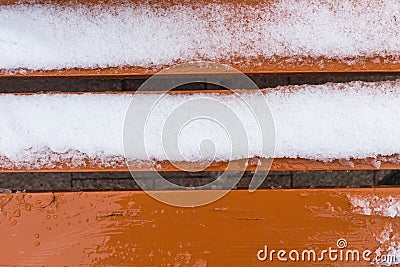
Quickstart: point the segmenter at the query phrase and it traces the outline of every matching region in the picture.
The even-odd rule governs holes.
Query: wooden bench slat
[[[275,158],[270,169],[272,171],[313,171],[324,170],[328,171],[339,170],[395,170],[400,169],[400,159],[399,155],[392,155],[375,158],[355,159],[344,160],[340,159],[326,162],[322,161],[302,158]],[[114,155],[120,158],[113,158],[109,162],[99,161],[89,158],[83,159],[81,163],[71,162],[57,162],[53,168],[42,167],[39,169],[24,167],[18,167],[11,164],[7,158],[0,158],[0,164],[4,167],[0,168],[0,173],[25,172],[124,172],[129,171],[127,164],[121,155]],[[131,171],[142,171],[146,172],[151,171],[171,172],[182,171],[172,163],[167,161],[160,161],[158,162],[150,161],[130,165]],[[232,161],[230,170],[237,171],[241,171],[245,169],[248,171],[253,171],[257,169],[261,171],[269,170],[269,166],[258,166],[259,159],[253,157],[245,168],[245,161]],[[172,94],[187,95],[199,93],[226,94],[231,94],[235,91],[223,90],[197,90],[193,91],[169,91],[168,94]],[[227,169],[228,162],[213,162],[203,171],[223,171]],[[147,92],[142,91],[138,92],[91,92],[90,94],[105,94],[130,95],[138,93],[141,94],[159,94],[164,92]],[[179,163],[179,166],[184,166],[186,170],[199,170],[199,163],[193,162]],[[72,95],[79,94],[89,94],[83,92],[63,92],[62,94]],[[16,93],[12,95],[33,95],[37,93]],[[48,92],[47,95],[58,94],[58,92]],[[263,92],[276,89],[262,89]],[[240,89],[236,92],[243,92]],[[246,91],[251,93],[251,90]]]
[[[274,171],[329,171],[352,170],[400,170],[400,163],[397,156],[386,157],[387,162],[382,161],[378,168],[375,159],[364,159],[336,160],[328,162],[299,158],[275,158],[270,168],[266,166],[257,166],[258,158],[249,159],[250,163],[245,167],[242,162],[232,160],[230,170],[233,171],[256,171],[254,170],[263,171],[269,170]],[[176,172],[183,171],[169,161],[153,162],[146,162],[135,165],[130,163],[130,169],[124,161],[114,161],[106,166],[104,164],[90,163],[89,158],[85,165],[73,166],[66,163],[60,162],[53,168],[42,168],[38,169],[24,168],[0,168],[0,173],[36,172],[126,172],[130,171],[139,172],[149,172],[153,171],[166,172]],[[209,166],[203,170],[207,172],[216,171],[226,171],[228,164],[227,162],[212,162]],[[187,170],[199,170],[199,163],[188,162],[179,164],[180,168],[184,167]]]
[[[376,57],[372,58],[365,58],[360,61],[360,57],[354,64],[347,64],[338,60],[325,58],[310,59],[306,62],[294,59],[289,63],[285,63],[285,59],[277,59],[268,63],[268,59],[261,58],[253,61],[242,66],[241,65],[229,64],[229,62],[215,62],[218,63],[227,64],[246,74],[273,74],[286,73],[290,74],[313,73],[379,73],[383,72],[392,73],[396,73],[400,72],[400,65],[399,61],[388,57]],[[156,73],[162,68],[148,69],[136,67],[121,67],[119,68],[80,69],[48,70],[50,71],[36,71],[0,70],[0,77],[29,77],[31,78],[62,77],[147,77]],[[225,74],[222,70],[218,71],[205,69],[201,74]],[[169,74],[200,74],[188,72],[182,73],[178,72]],[[384,63],[376,63],[378,62],[386,62]],[[163,68],[169,67],[165,65]]]
[[[400,65],[398,56],[395,52],[392,56],[389,51],[377,51],[375,55],[364,56],[364,52],[349,54],[349,56],[341,58],[337,58],[321,53],[314,56],[305,51],[303,56],[301,48],[296,48],[300,51],[292,57],[276,54],[272,56],[248,58],[242,58],[247,55],[231,55],[224,59],[220,59],[218,63],[228,64],[245,73],[295,73],[330,72],[334,73],[355,72],[400,72]],[[0,70],[0,77],[40,77],[63,76],[69,77],[80,76],[110,76],[115,77],[138,76],[146,76],[151,75],[168,66],[167,65],[145,69],[138,64],[116,67],[92,69],[73,68],[60,70],[35,71],[24,71],[20,72],[6,69]],[[222,2],[206,0],[199,3],[193,0],[164,1],[160,0],[147,1],[145,5],[159,9],[178,6],[187,6],[198,7],[202,5],[215,4],[237,5],[241,8],[245,5],[256,8],[260,5],[267,9],[273,9],[277,2],[272,0],[260,1],[251,0],[243,1],[239,3],[235,0],[227,0]],[[134,6],[139,4],[143,5],[143,2],[137,0],[117,1],[82,0],[74,1],[70,0],[64,1],[57,0],[35,1],[21,0],[1,0],[0,5],[18,5],[23,4],[27,5],[42,4],[61,6],[70,6],[88,7],[98,5],[105,8],[117,5],[126,4]],[[279,20],[282,14],[275,17],[272,12],[272,19]],[[291,49],[289,44],[282,43],[282,46],[289,46],[287,49]],[[178,59],[176,63],[185,63]],[[208,73],[215,74],[215,70]],[[331,35],[339,34],[335,32]],[[153,62],[155,66],[158,62]],[[283,32],[283,34],[292,34],[288,33]]]
[[[391,217],[386,214],[390,197],[399,203],[400,188],[370,188],[368,189],[318,189],[280,190],[263,190],[252,193],[245,191],[233,191],[218,201],[202,207],[194,208],[177,208],[159,202],[142,192],[98,192],[34,193],[0,194],[0,234],[4,240],[0,244],[1,263],[5,265],[20,266],[65,266],[90,265],[159,266],[178,263],[182,266],[264,266],[272,262],[260,262],[257,258],[257,252],[268,245],[269,250],[290,249],[302,250],[313,249],[318,252],[329,247],[338,249],[336,243],[338,239],[345,239],[348,243],[346,249],[375,252],[380,247],[384,255],[389,242],[399,242],[399,235],[395,234],[400,226],[398,217]],[[324,262],[313,262],[303,261],[303,265],[321,266],[321,264],[339,266],[370,266],[367,262],[360,260],[360,262],[328,261],[326,257]],[[371,200],[372,195],[377,197],[370,204],[370,208],[383,207],[380,211],[367,215],[355,205],[355,201]],[[199,196],[209,191],[196,191],[186,192],[170,191],[163,193],[177,197],[181,194],[191,194]],[[378,237],[385,232],[390,234],[388,243],[380,243]],[[288,261],[285,265],[298,267],[299,263]],[[279,263],[275,257],[273,262]]]

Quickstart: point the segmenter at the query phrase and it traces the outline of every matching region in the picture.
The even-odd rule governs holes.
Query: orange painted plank
[[[384,210],[367,215],[354,204],[354,200],[371,199],[375,197],[376,203],[372,203],[371,207],[387,207],[389,197],[393,197],[399,203],[400,188],[372,188],[368,189],[336,189],[264,190],[251,193],[244,191],[233,191],[219,201],[198,208],[177,208],[158,202],[143,192],[25,193],[0,195],[0,234],[2,238],[0,245],[0,264],[6,266],[175,266],[274,266],[370,266],[369,262],[362,259],[358,261],[329,260],[327,256],[319,262],[305,260],[300,262],[290,261],[283,263],[273,253],[273,263],[269,259],[261,263],[256,254],[267,245],[268,251],[284,249],[288,254],[290,250],[314,250],[319,257],[322,250],[330,248],[339,251],[356,250],[362,253],[367,250],[371,251],[370,260],[375,258],[375,250],[382,249],[381,255],[385,254],[389,245],[400,241],[399,231],[400,221],[398,217],[388,217]],[[197,198],[210,191],[170,191],[164,193],[176,198],[188,193]],[[336,244],[339,239],[347,241],[347,247],[339,249]],[[381,233],[388,233],[388,240],[380,239]]]
[[[379,73],[383,72],[392,73],[396,73],[400,71],[400,61],[390,57],[385,57],[378,56],[371,58],[364,58],[360,57],[354,58],[350,58],[343,60],[327,58],[282,58],[277,57],[272,59],[266,58],[262,58],[254,59],[242,65],[222,61],[215,63],[227,64],[244,73],[249,74],[307,73]],[[14,70],[13,71],[0,69],[0,77],[95,77],[99,76],[110,77],[128,77],[132,76],[139,77],[146,77],[152,75],[165,68],[170,67],[166,65],[158,68],[145,69],[140,67],[130,66],[108,68],[88,69],[82,69],[78,68],[74,69],[50,70],[46,71]],[[205,69],[203,73],[186,71],[185,73],[177,72],[172,72],[169,74],[190,74],[194,75],[203,74],[224,74],[224,70],[209,70]],[[233,59],[232,62],[238,62],[240,59]]]
[[[335,160],[331,162],[326,162],[314,160],[298,158],[280,158],[274,159],[270,169],[272,171],[319,171],[350,170],[400,170],[400,164],[398,156],[392,156],[380,161],[380,166],[376,166],[376,159],[369,158],[365,159]],[[135,165],[131,163],[130,170],[124,160],[118,161],[113,160],[106,165],[102,163],[94,162],[88,159],[85,163],[77,166],[66,162],[60,162],[53,168],[29,169],[31,168],[0,168],[0,173],[35,172],[125,172],[129,171],[142,172],[156,171],[161,172],[176,172],[183,171],[170,162],[165,161],[157,162],[146,162]],[[259,158],[251,158],[247,166],[245,166],[245,160],[232,162],[229,170],[234,171],[256,171],[265,171],[269,168],[265,166],[258,166]],[[214,162],[202,171],[222,171],[227,170],[228,162]],[[195,162],[189,162],[185,163],[179,163],[179,166],[185,168],[185,170],[198,170],[202,165]]]

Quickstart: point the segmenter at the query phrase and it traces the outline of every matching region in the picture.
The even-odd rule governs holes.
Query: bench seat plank
[[[399,205],[399,188],[370,188],[366,189],[310,189],[288,190],[262,190],[251,193],[244,191],[233,191],[217,202],[199,208],[179,208],[166,205],[139,191],[102,192],[34,193],[1,194],[0,233],[5,242],[0,242],[1,263],[5,265],[74,266],[78,265],[155,266],[180,264],[180,266],[225,266],[230,264],[236,266],[264,266],[271,261],[262,262],[257,259],[257,252],[267,245],[269,250],[294,249],[301,251],[312,249],[318,252],[329,247],[337,249],[337,241],[341,239],[347,242],[346,250],[372,251],[371,259],[378,250],[384,255],[400,241],[398,233],[400,212],[390,212],[390,205]],[[367,261],[330,261],[326,258],[322,263],[335,266],[370,266]],[[207,191],[186,192],[170,191],[164,193],[179,196],[179,194],[207,194]],[[308,266],[321,266],[321,262],[301,261]],[[298,266],[299,262],[287,261],[285,265]],[[273,262],[278,263],[275,253]],[[389,239],[380,238],[386,234]]]

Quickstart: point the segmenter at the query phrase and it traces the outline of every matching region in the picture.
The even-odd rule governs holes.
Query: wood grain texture
[[[392,188],[371,188],[369,189],[339,189],[265,190],[250,193],[246,191],[233,191],[223,198],[211,204],[196,208],[179,208],[166,205],[151,198],[143,192],[105,192],[29,193],[7,194],[0,195],[0,232],[3,242],[0,242],[0,264],[6,266],[183,266],[259,266],[272,265],[270,261],[260,262],[256,256],[258,251],[268,245],[269,249],[295,249],[299,250],[312,249],[319,251],[329,247],[336,248],[337,239],[344,238],[348,244],[347,249],[370,250],[374,252],[383,245],[376,239],[389,225],[395,233],[399,231],[400,223],[398,217],[388,217],[377,214],[363,215],[352,207],[350,199],[375,196],[382,199],[399,196],[400,189]],[[371,266],[366,261],[357,262],[323,261],[324,266]],[[191,194],[196,197],[209,191],[168,191],[162,193],[177,197],[181,194]],[[275,266],[299,266],[299,262],[278,263],[274,258]],[[302,262],[302,266],[321,266],[321,262]],[[399,242],[399,235],[393,234],[390,241]]]

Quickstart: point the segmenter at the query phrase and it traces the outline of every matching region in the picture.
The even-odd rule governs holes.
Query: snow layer
[[[241,65],[257,57],[272,58],[276,56],[291,57],[295,56],[336,58],[343,59],[363,56],[390,55],[396,58],[400,56],[400,4],[398,0],[357,1],[351,0],[331,0],[327,1],[315,0],[281,0],[277,1],[261,1],[257,4],[250,5],[243,3],[219,3],[172,5],[168,7],[160,7],[144,4],[126,4],[118,6],[58,6],[34,4],[0,6],[0,69],[14,69],[23,68],[35,70],[59,69],[76,67],[87,68],[115,66],[128,66],[158,67],[176,62],[184,62],[196,60],[206,60],[230,62],[238,60]]]
[[[381,197],[374,195],[375,196],[363,197],[347,196],[355,212],[366,215],[375,215],[394,218],[396,217],[400,217],[400,198],[392,196],[385,197]]]
[[[359,214],[389,217],[396,218],[400,217],[400,198],[397,196],[381,196],[377,195],[363,196],[357,196],[350,194],[347,196],[353,211]],[[374,266],[388,266],[400,264],[400,237],[397,223],[393,224],[390,222],[381,225],[382,229],[374,234],[375,238],[381,245],[376,249],[375,253],[380,261],[375,261]],[[380,227],[380,224],[376,225]]]
[[[268,100],[275,123],[275,157],[304,158],[325,160],[374,157],[400,153],[400,81],[394,82],[372,83],[355,82],[340,84],[310,85],[280,88],[266,91],[264,97],[250,94],[248,104],[252,105],[258,102]],[[48,94],[22,95],[0,94],[0,155],[4,167],[12,165],[19,166],[33,164],[37,167],[49,166],[60,161],[69,161],[73,164],[80,164],[86,158],[109,163],[124,157],[123,140],[124,117],[130,101],[137,107],[149,107],[159,95],[151,94],[127,95],[105,94]],[[145,160],[151,159],[160,160],[174,160],[181,159],[164,155],[161,133],[166,130],[164,126],[165,120],[174,116],[186,115],[194,109],[196,101],[207,99],[200,104],[199,112],[206,111],[210,114],[222,115],[216,110],[216,102],[226,106],[229,112],[236,115],[247,135],[239,144],[248,144],[248,151],[238,150],[232,154],[229,129],[224,124],[200,117],[180,126],[178,146],[186,161],[211,160],[227,160],[258,156],[272,157],[270,154],[262,154],[260,149],[262,140],[257,127],[257,120],[244,108],[245,104],[233,96],[213,94],[195,94],[193,95],[168,95],[154,107],[153,112],[146,114],[148,130],[145,135],[148,156],[134,153],[130,159]],[[202,155],[203,144],[215,152]],[[202,143],[207,139],[213,144]]]
[[[383,259],[379,262],[375,262],[375,266],[387,266],[396,265],[400,264],[400,236],[398,232],[397,225],[390,223],[383,226],[383,230],[380,234],[375,236],[376,240],[380,243],[380,247],[375,251],[375,255],[379,256],[379,259]]]

